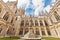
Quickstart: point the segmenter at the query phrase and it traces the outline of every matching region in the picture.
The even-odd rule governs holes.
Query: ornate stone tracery
[[[9,2],[5,3],[2,1],[0,1],[0,36],[9,36],[13,35],[20,36],[18,35],[23,36],[28,33],[30,32],[28,31],[32,29],[32,32],[36,35],[45,36],[49,36],[60,37],[60,30],[59,32],[60,28],[60,1],[57,1],[53,8],[52,8],[50,13],[46,15],[42,15],[37,17],[31,16],[27,16],[25,15],[25,11],[22,9],[17,9],[17,7],[14,7],[18,4],[16,3],[15,5],[15,2],[12,2],[13,5],[11,5],[11,2]],[[12,10],[11,7],[11,6],[13,6]],[[6,4],[8,3],[9,5]],[[10,6],[10,7],[9,8],[9,6]],[[53,33],[52,34],[52,32],[53,32]]]

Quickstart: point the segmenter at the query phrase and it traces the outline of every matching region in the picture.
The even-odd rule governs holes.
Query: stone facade
[[[37,16],[39,17],[30,16],[26,16],[25,13],[24,9],[19,8],[21,9],[17,9],[17,1],[13,2],[9,2],[9,1],[6,3],[5,3],[1,0],[0,1],[0,36],[12,36],[10,35],[15,36],[13,35],[18,36],[23,36],[28,33],[31,28],[32,30],[35,35],[46,36],[60,37],[60,1],[57,1],[51,10],[50,13],[47,13],[43,15]]]

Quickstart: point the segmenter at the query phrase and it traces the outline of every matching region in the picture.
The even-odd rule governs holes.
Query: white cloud
[[[18,8],[21,7],[25,7],[27,3],[28,5],[29,1],[30,0],[18,0]]]
[[[34,14],[35,12],[36,17],[37,16],[40,14],[42,14],[42,11],[44,7],[42,6],[40,6],[36,8]]]
[[[43,6],[44,4],[43,5],[43,0],[32,0],[35,7],[38,6]]]
[[[34,7],[32,7],[36,9],[35,10],[34,15],[38,16],[40,12],[40,15],[43,10],[45,12],[46,9],[48,13],[49,12],[51,7],[50,6],[49,4],[48,6],[44,8],[44,5],[43,0],[32,0]],[[18,8],[21,7],[26,8],[24,9],[28,8],[29,2],[31,0],[18,0]],[[5,2],[9,1],[7,0],[2,0]],[[17,1],[15,0],[9,0],[10,1]],[[52,2],[55,2],[55,0],[52,0]],[[26,12],[25,11],[25,13],[26,13]]]
[[[57,0],[52,0],[51,4],[52,2],[52,4],[48,5],[49,6],[45,7],[43,11],[45,12],[45,9],[49,14],[50,10],[50,8],[51,10],[54,5],[56,1]]]
[[[17,1],[15,0],[3,0],[4,2],[11,1]]]
[[[8,0],[11,1],[18,1],[16,0]]]
[[[34,12],[36,16],[40,15],[38,14],[41,13],[44,7],[43,8],[44,5],[43,0],[33,0],[33,3],[35,7],[35,12]]]
[[[9,0],[4,0],[2,1],[7,2]]]
[[[52,0],[52,2],[56,2],[56,0]]]
[[[44,14],[46,10],[49,14],[51,8],[49,4],[47,7],[45,7],[43,11],[44,11]]]
[[[32,0],[35,9],[35,12],[34,12],[35,15],[39,15],[39,12],[41,12],[43,8],[43,6],[44,4],[42,3],[43,0]],[[24,8],[25,7],[25,9],[28,8],[29,2],[30,0],[18,0],[18,9],[19,7],[23,7]],[[4,0],[4,1],[8,1],[8,0]],[[9,0],[9,1],[12,1],[12,0]],[[14,2],[15,0],[13,0]],[[26,6],[26,7],[25,7]]]

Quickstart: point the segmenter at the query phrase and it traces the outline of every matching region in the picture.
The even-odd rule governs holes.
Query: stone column
[[[48,25],[52,25],[51,21],[48,17],[47,23],[48,21]]]
[[[57,28],[56,30],[58,34],[58,37],[60,37],[60,34]]]
[[[17,19],[14,26],[15,26],[16,33],[15,34],[17,37],[19,34],[20,28],[21,18],[17,18]]]
[[[46,36],[48,36],[48,34],[46,28],[44,21],[45,20],[42,20],[45,32]]]
[[[60,33],[60,27],[58,27],[59,35]]]
[[[24,19],[24,26],[26,26],[25,23],[26,23]]]
[[[60,10],[58,10],[60,9],[56,10],[57,13],[60,17]]]
[[[9,25],[6,30],[5,35],[7,35],[7,32],[9,28]]]
[[[30,19],[29,21],[29,28],[30,26]]]
[[[12,15],[9,15],[8,20],[6,21],[11,22],[12,18]]]
[[[57,37],[57,35],[54,29],[50,29],[51,35],[51,36],[56,37]]]
[[[60,26],[58,29],[59,35],[59,39],[60,37]]]
[[[20,25],[18,24],[21,24],[16,22],[15,27],[16,33],[14,34],[18,36],[19,34],[20,29]]]
[[[41,37],[42,35],[41,28],[39,28],[39,31]]]
[[[13,18],[13,25],[15,23],[16,19],[15,15]]]
[[[48,34],[45,26],[44,28],[46,36],[48,36]]]
[[[0,34],[0,35],[5,36],[7,29],[7,28],[8,27],[4,26]]]
[[[57,22],[57,20],[53,14],[51,17],[51,18],[53,22]]]
[[[35,25],[35,21],[33,19],[34,27]]]
[[[36,34],[36,31],[34,27],[34,34]]]
[[[40,23],[38,19],[38,24],[40,27]]]
[[[23,29],[23,37],[25,32]]]
[[[3,17],[6,13],[6,10],[4,8],[3,10],[0,14],[0,17],[3,18]]]
[[[17,22],[15,30],[16,30],[15,36],[16,34],[18,37],[20,29],[20,26]]]
[[[44,20],[42,20],[43,26],[45,26]]]

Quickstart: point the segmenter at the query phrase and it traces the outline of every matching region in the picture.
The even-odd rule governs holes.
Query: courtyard
[[[24,40],[19,38],[21,37],[14,36],[10,37],[8,37],[0,38],[0,40]],[[60,38],[48,37],[42,37],[42,40],[60,40]]]

